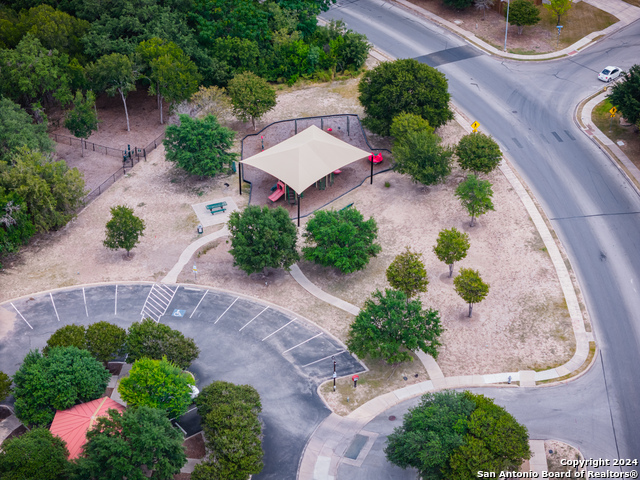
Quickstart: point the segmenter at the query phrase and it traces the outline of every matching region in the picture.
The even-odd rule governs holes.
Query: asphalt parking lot
[[[124,328],[148,315],[195,339],[201,350],[200,358],[190,367],[200,389],[215,380],[223,380],[239,384],[251,384],[260,394],[262,403],[264,469],[255,479],[295,478],[300,457],[309,437],[318,425],[330,412],[316,393],[318,385],[333,375],[333,355],[336,359],[338,377],[364,371],[364,366],[348,353],[342,343],[312,323],[280,308],[246,297],[218,290],[186,286],[150,284],[113,284],[70,288],[20,298],[0,305],[0,332],[7,332],[0,340],[0,370],[13,375],[29,349],[42,348],[51,334],[61,326],[72,323],[86,325],[99,321],[108,321]]]

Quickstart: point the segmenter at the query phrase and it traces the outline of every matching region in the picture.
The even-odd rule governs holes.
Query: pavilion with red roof
[[[52,434],[62,439],[66,442],[69,453],[69,459],[78,458],[83,451],[83,447],[86,442],[86,432],[95,425],[97,418],[103,416],[107,416],[108,409],[115,409],[121,412],[127,408],[106,396],[86,403],[76,405],[64,411],[57,411],[50,429]]]

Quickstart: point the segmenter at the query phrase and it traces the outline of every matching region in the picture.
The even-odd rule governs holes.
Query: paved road
[[[17,370],[25,354],[31,349],[43,347],[51,334],[63,325],[73,323],[85,325],[104,320],[127,328],[132,322],[140,320],[142,310],[156,313],[160,321],[195,339],[201,350],[200,358],[189,369],[195,374],[199,389],[216,379],[254,386],[260,394],[263,407],[262,419],[264,423],[264,470],[255,479],[295,478],[302,450],[316,427],[330,412],[316,393],[319,383],[331,377],[333,370],[332,354],[336,356],[338,376],[347,375],[364,370],[361,364],[348,354],[342,344],[316,326],[289,313],[256,301],[221,291],[187,287],[165,286],[150,295],[151,285],[105,285],[56,291],[31,297],[26,297],[0,305],[0,332],[6,332],[0,340],[0,370],[12,375]]]
[[[621,457],[637,456],[640,449],[640,381],[634,370],[640,363],[640,299],[637,288],[640,283],[640,197],[614,165],[582,134],[573,121],[574,108],[579,99],[602,88],[603,84],[596,79],[596,72],[611,63],[626,68],[640,61],[640,21],[633,24],[574,57],[550,62],[514,62],[489,57],[442,28],[421,20],[394,4],[377,0],[340,0],[336,6],[322,16],[326,19],[343,19],[349,28],[365,34],[373,44],[397,58],[414,58],[437,67],[447,75],[453,100],[471,119],[479,121],[482,129],[495,137],[540,201],[569,255],[587,299],[587,306],[595,325],[596,336],[603,353],[603,374],[608,386],[607,393],[616,431],[615,446]]]

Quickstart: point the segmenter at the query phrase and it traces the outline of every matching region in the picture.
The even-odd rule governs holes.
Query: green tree
[[[256,129],[255,120],[260,118],[266,113],[275,107],[277,102],[275,89],[268,84],[266,80],[250,72],[245,72],[235,76],[229,83],[227,90],[230,97],[233,108],[233,113],[244,122],[250,119],[252,123],[254,130]]]
[[[361,213],[354,208],[337,211],[318,210],[308,222],[304,233],[305,245],[302,249],[304,258],[326,267],[330,266],[338,268],[342,273],[352,273],[365,268],[368,264],[371,257],[375,257],[381,250],[381,246],[375,242],[377,238],[378,229],[376,221],[372,218],[366,221]]]
[[[469,317],[472,318],[472,313],[473,305],[482,301],[487,295],[489,291],[490,285],[482,281],[482,280],[478,271],[466,268],[461,268],[459,274],[454,279],[454,284],[456,292],[460,295],[461,298],[469,304]]]
[[[464,437],[468,430],[468,419],[475,409],[475,403],[470,394],[446,390],[423,395],[418,405],[405,414],[402,426],[395,428],[392,434],[387,437],[387,445],[385,449],[386,458],[392,463],[404,469],[410,467],[417,468],[423,480],[442,480],[455,477],[449,477],[449,459],[456,449],[464,444]]]
[[[438,236],[436,245],[433,248],[433,250],[439,260],[443,262],[449,266],[449,276],[451,279],[453,272],[453,266],[455,262],[464,259],[470,246],[468,234],[459,231],[455,227],[440,231]]]
[[[6,374],[0,370],[0,402],[4,401],[8,397],[11,392],[11,388],[12,382],[11,378]]]
[[[476,217],[494,209],[491,198],[493,194],[492,186],[490,182],[486,180],[480,180],[473,174],[467,176],[467,179],[458,185],[455,194],[460,199],[462,206],[466,208],[471,217],[470,226],[474,226]]]
[[[436,480],[453,478],[460,479],[477,478],[478,471],[493,472],[516,472],[524,460],[530,458],[527,429],[516,421],[511,415],[488,398],[469,392],[443,391],[424,395],[419,405],[409,410],[404,418],[403,425],[388,436],[385,451],[388,460],[402,468],[413,467],[418,469],[422,479]]]
[[[123,328],[105,321],[101,321],[89,325],[86,330],[86,340],[87,350],[93,354],[97,360],[101,361],[105,366],[124,352],[127,338],[127,332]]]
[[[12,438],[4,442],[0,451],[0,477],[4,480],[66,480],[69,467],[68,457],[69,453],[64,441],[51,433],[47,428],[34,428],[20,436]]]
[[[43,354],[47,355],[52,348],[57,347],[65,347],[74,346],[82,350],[87,350],[86,333],[85,326],[72,324],[73,325],[67,325],[58,329],[51,335],[47,341],[47,344],[43,350]]]
[[[543,4],[545,8],[557,17],[557,25],[560,25],[561,18],[566,12],[572,8],[572,0],[550,0],[550,3],[546,4]]]
[[[0,98],[0,161],[6,158],[20,147],[25,147],[34,150],[39,150],[43,152],[49,152],[53,151],[53,143],[47,134],[47,124],[44,122],[38,124],[34,123],[32,117],[17,104],[7,98]]]
[[[533,2],[526,0],[515,0],[510,4],[509,15],[509,24],[517,26],[518,35],[521,35],[523,30],[524,26],[536,25],[540,20],[540,12]]]
[[[365,72],[358,86],[360,103],[363,105],[366,116],[364,123],[372,132],[382,135],[389,135],[391,124],[394,117],[403,112],[415,114],[427,120],[432,127],[437,128],[453,118],[453,114],[449,106],[448,84],[444,74],[433,68],[412,59],[404,59],[391,62],[384,62],[373,69]]]
[[[394,142],[404,142],[410,133],[421,132],[433,133],[434,129],[429,124],[429,122],[420,116],[410,113],[401,112],[393,118],[390,129],[390,135],[394,138]]]
[[[26,244],[35,232],[35,228],[27,212],[27,207],[25,202],[19,197],[13,193],[7,194],[2,194],[3,188],[0,186],[0,261],[5,255],[19,251],[20,246]],[[0,262],[0,269],[3,267]]]
[[[17,197],[24,199],[29,217],[38,232],[44,232],[61,228],[70,220],[75,217],[75,213],[80,206],[85,193],[83,175],[75,168],[69,169],[65,161],[53,161],[51,155],[21,147],[10,156],[9,163],[0,162],[0,187],[14,193]]]
[[[138,68],[128,56],[117,53],[113,53],[101,57],[93,64],[87,66],[87,76],[95,90],[99,92],[104,91],[111,97],[117,94],[121,97],[124,106],[127,126],[127,131],[130,131],[130,125],[126,99],[129,92],[135,91],[136,87],[135,83],[138,77]]]
[[[439,340],[442,330],[438,311],[432,309],[422,310],[422,303],[418,300],[408,301],[406,295],[401,291],[386,289],[384,293],[377,290],[372,294],[372,298],[366,300],[364,306],[352,324],[348,335],[347,346],[350,351],[361,357],[368,355],[372,358],[382,358],[388,363],[396,363],[413,360],[409,352],[419,350],[438,358],[438,348],[441,344]]]
[[[640,128],[640,65],[633,65],[629,70],[621,76],[621,80],[612,87],[611,94],[607,97],[611,104],[617,107],[619,111],[628,122],[636,124]]]
[[[493,400],[482,395],[471,395],[476,404],[476,408],[470,416],[468,422],[468,428],[465,438],[465,443],[455,450],[449,461],[453,478],[477,478],[477,472],[481,470],[498,474],[502,472],[517,472],[521,466],[524,460],[531,458],[527,429],[502,407],[495,405]]]
[[[428,279],[427,273],[421,258],[423,254],[410,251],[408,245],[402,254],[397,255],[386,271],[386,277],[391,287],[404,293],[408,300],[418,293],[427,291]]]
[[[155,37],[139,43],[136,52],[148,68],[148,77],[151,82],[149,93],[157,96],[158,106],[160,110],[160,120],[163,125],[163,98],[171,104],[189,99],[198,89],[198,84],[202,79],[195,64],[191,60],[176,44]]]
[[[228,151],[233,145],[234,131],[220,125],[214,116],[208,115],[202,119],[193,119],[187,115],[180,114],[180,125],[169,125],[166,129],[166,136],[163,142],[166,149],[166,159],[175,163],[187,172],[202,177],[213,176],[225,170],[225,165],[231,165],[238,155]]]
[[[133,407],[144,406],[160,409],[171,418],[177,418],[186,413],[191,402],[192,386],[195,386],[195,381],[189,373],[183,372],[181,368],[164,358],[160,361],[147,358],[142,358],[133,364],[129,376],[122,379],[119,384],[118,391],[123,399],[128,405]]]
[[[151,478],[161,480],[171,480],[186,463],[186,456],[182,444],[184,439],[181,433],[173,427],[163,411],[145,406],[130,408],[121,413],[111,408],[106,416],[97,418],[95,426],[87,432],[87,442],[83,448],[83,453],[76,463],[76,479],[108,480],[125,479],[132,480],[146,480],[145,470],[152,471]]]
[[[256,272],[263,272],[265,268],[283,268],[288,271],[289,267],[299,260],[299,255],[296,248],[297,238],[297,229],[290,219],[287,211],[281,207],[272,209],[267,206],[262,207],[250,205],[246,207],[242,213],[235,211],[230,214],[228,225],[230,233],[232,247],[229,251],[234,258],[233,265],[238,267],[249,275]]]
[[[90,90],[84,97],[81,91],[77,91],[73,101],[73,108],[66,113],[64,125],[74,136],[85,140],[89,138],[93,131],[97,130],[98,126],[97,114],[95,108],[95,96]],[[81,155],[84,156],[84,142],[81,142]]]
[[[16,416],[24,423],[28,425],[46,426],[52,422],[56,410],[65,410],[76,404],[93,400],[103,395],[111,375],[88,351],[72,346],[51,348],[45,357],[37,350],[29,352],[13,378]]]
[[[461,10],[465,9],[469,7],[473,4],[473,0],[442,0],[444,5],[445,5],[457,10]]]
[[[433,133],[424,130],[409,133],[399,141],[395,142],[392,148],[396,171],[411,176],[414,182],[421,183],[425,185],[433,185],[444,182],[451,172],[453,152],[452,148],[440,146],[441,138]]]
[[[491,137],[478,132],[476,132],[463,136],[456,147],[455,152],[458,158],[458,162],[463,169],[470,170],[475,174],[479,172],[487,174],[494,170],[499,164],[502,158],[502,154],[498,145]],[[527,2],[529,0],[521,0]]]
[[[171,362],[183,369],[187,369],[198,356],[200,351],[192,338],[185,337],[180,331],[171,329],[169,326],[156,322],[149,318],[145,318],[140,322],[133,323],[128,330],[127,341],[127,362],[132,363],[142,358],[148,358],[159,360],[165,357]]]
[[[224,115],[230,110],[231,106],[230,100],[225,89],[215,86],[208,87],[200,86],[198,91],[192,95],[189,101],[190,105],[194,108],[197,117],[202,118],[208,115],[213,115],[216,119]]]
[[[261,442],[261,424],[258,416],[261,411],[261,404],[258,392],[250,385],[235,385],[227,382],[217,381],[205,387],[195,400],[202,422],[206,444],[209,455],[203,463],[196,466],[193,475],[194,480],[245,480],[251,476],[260,473],[263,467],[262,459],[263,453]]]
[[[68,59],[67,55],[60,55],[58,51],[44,48],[39,40],[31,34],[26,34],[14,49],[0,50],[0,65],[11,65],[11,68],[0,68],[0,94],[17,102],[26,108],[33,110],[36,121],[40,122],[38,104],[49,98],[55,99],[64,106],[71,100],[70,80],[67,74]]]
[[[140,237],[144,235],[145,226],[145,222],[141,219],[133,214],[133,209],[123,205],[112,207],[110,208],[112,217],[106,224],[106,237],[103,243],[105,247],[115,250],[123,247],[127,252],[127,256],[130,256],[130,252],[140,241]]]

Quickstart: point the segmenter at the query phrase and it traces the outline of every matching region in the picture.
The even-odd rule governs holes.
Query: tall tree
[[[533,2],[529,0],[514,0],[511,4],[509,12],[509,24],[517,26],[517,34],[521,36],[524,26],[536,25],[540,20],[540,12]],[[549,5],[545,5],[546,8]]]
[[[260,118],[266,113],[275,107],[277,102],[275,89],[268,84],[266,80],[250,72],[246,72],[235,76],[230,82],[227,89],[232,102],[234,114],[243,121],[251,120],[254,130],[256,129],[255,120]]]
[[[128,56],[117,53],[101,56],[94,64],[87,66],[87,75],[92,85],[96,91],[105,91],[110,97],[119,94],[123,102],[125,112],[127,127],[127,131],[130,131],[130,124],[126,100],[127,94],[136,89],[135,81],[138,77],[138,68]]]
[[[200,351],[192,338],[185,337],[180,331],[172,329],[168,326],[154,321],[150,318],[146,318],[139,322],[135,322],[128,328],[127,343],[127,362],[132,363],[141,358],[148,358],[159,360],[164,357],[184,369],[188,368],[193,361],[198,357]]]
[[[196,66],[175,43],[165,41],[157,37],[139,43],[136,52],[148,69],[147,75],[151,83],[149,94],[156,95],[160,114],[161,125],[163,122],[163,98],[171,104],[188,99],[197,91],[201,77]]]
[[[101,321],[89,325],[86,330],[86,342],[87,350],[106,366],[109,361],[113,360],[124,353],[127,336],[126,332],[123,328],[105,321]]]
[[[482,10],[483,15],[482,20],[485,20],[486,16],[486,10],[492,8],[494,3],[494,0],[474,0],[474,4],[477,9]]]
[[[65,161],[54,161],[50,155],[34,150],[30,150],[25,147],[21,147],[10,156],[10,165],[0,161],[0,187],[12,192],[25,201],[30,219],[37,231],[44,232],[61,228],[74,217],[77,210],[81,204],[85,193],[83,175],[75,168],[69,169]]]
[[[106,237],[103,243],[105,247],[115,250],[122,248],[126,250],[128,256],[130,256],[130,252],[140,241],[140,237],[144,235],[145,226],[145,222],[141,219],[133,214],[133,209],[123,205],[111,207],[111,212],[112,218],[106,223]]]
[[[21,436],[12,438],[4,442],[0,451],[0,477],[4,480],[66,480],[70,465],[67,459],[69,453],[64,441],[51,433],[47,428],[34,428]]]
[[[439,260],[443,262],[449,266],[449,276],[451,279],[453,272],[453,266],[456,261],[459,261],[466,257],[468,250],[470,246],[468,234],[459,231],[455,227],[440,231],[438,236],[436,245],[433,248],[433,250]]]
[[[557,25],[560,25],[561,17],[572,8],[572,0],[550,0],[549,4],[543,4],[545,8],[557,17]]]
[[[84,326],[72,324],[73,325],[67,325],[56,330],[49,338],[46,346],[43,350],[43,354],[47,355],[50,350],[55,347],[65,347],[74,346],[82,350],[87,350],[86,337],[86,330]]]
[[[168,361],[166,357],[161,360],[155,360],[147,358],[142,358],[133,364],[128,377],[123,378],[119,383],[118,390],[123,400],[130,406],[135,407],[146,406],[162,410],[170,418],[177,418],[183,415],[191,404],[192,386],[196,386],[192,376],[173,363]]]
[[[10,377],[6,374],[0,370],[0,402],[4,401],[8,397],[11,392],[12,381]]]
[[[28,214],[26,203],[18,196],[14,193],[4,194],[2,193],[4,189],[0,186],[0,260],[6,255],[18,252],[21,246],[27,243],[30,238],[35,234],[35,228]],[[0,268],[3,266],[0,261]]]
[[[473,4],[473,0],[442,0],[444,5],[445,5],[457,10],[461,10],[465,9],[469,7]]]
[[[433,185],[444,182],[452,169],[451,163],[453,154],[453,150],[440,144],[441,138],[437,135],[426,130],[410,132],[399,141],[394,142],[392,151],[395,162],[395,170],[400,173],[409,175],[415,182],[427,185]]]
[[[390,130],[390,134],[394,139],[394,144],[397,142],[404,142],[410,133],[421,132],[434,133],[434,128],[430,126],[428,121],[418,115],[410,113],[401,112],[392,119]]]
[[[182,444],[184,440],[182,434],[174,427],[161,410],[143,406],[136,408],[129,408],[122,413],[112,409],[108,411],[108,416],[97,417],[95,426],[87,432],[87,442],[83,448],[83,454],[77,461],[75,470],[76,478],[99,480],[114,480],[118,479],[141,480],[149,478],[145,472],[151,472],[150,478],[161,480],[171,480],[186,463],[186,456]]]
[[[234,257],[233,265],[238,267],[249,275],[258,272],[263,272],[265,268],[283,268],[287,270],[300,258],[296,248],[297,238],[297,229],[291,220],[287,211],[281,207],[271,209],[267,206],[247,206],[242,213],[235,211],[231,213],[228,224],[231,240],[230,254]]]
[[[8,98],[0,97],[0,161],[6,159],[20,147],[26,147],[33,150],[38,150],[42,152],[49,152],[53,151],[53,143],[47,134],[47,126],[46,122],[34,123],[32,117],[22,108]]]
[[[386,277],[391,287],[404,293],[408,300],[418,293],[427,291],[428,279],[427,273],[421,258],[423,254],[410,251],[408,246],[404,253],[397,255],[386,271]]]
[[[181,113],[179,125],[169,125],[166,129],[166,136],[163,142],[166,149],[166,159],[175,163],[187,172],[202,177],[213,176],[226,170],[229,171],[233,161],[237,158],[237,154],[229,151],[233,145],[234,131],[220,125],[214,116],[208,115],[202,119],[194,119]]]
[[[396,363],[413,360],[409,352],[419,350],[438,358],[438,348],[441,344],[439,340],[442,330],[438,311],[432,309],[422,310],[422,303],[418,300],[408,301],[403,292],[390,289],[386,289],[384,293],[377,290],[372,294],[371,298],[366,300],[364,306],[350,327],[347,343],[348,350],[361,357],[368,355],[374,358],[382,358],[388,363]]]
[[[77,91],[73,101],[73,108],[66,113],[64,125],[75,137],[86,140],[98,127],[97,113],[95,109],[95,95],[89,90],[84,97],[81,91]],[[81,142],[81,155],[84,156],[84,142]]]
[[[35,118],[38,123],[43,120],[39,115],[41,109],[38,105],[45,102],[50,103],[54,99],[64,106],[71,100],[70,80],[67,74],[68,56],[59,54],[57,50],[50,50],[43,47],[39,39],[31,34],[26,34],[14,49],[8,49],[0,50],[0,65],[11,65],[11,68],[0,68],[0,94],[19,103],[25,108],[32,110]]]
[[[459,184],[456,190],[455,195],[460,199],[461,203],[467,210],[471,218],[470,226],[474,226],[476,217],[494,209],[491,199],[493,192],[490,181],[484,180],[480,180],[473,174],[467,176],[466,180]]]
[[[479,172],[487,174],[494,170],[499,164],[502,158],[502,154],[498,145],[491,137],[478,132],[476,132],[463,136],[456,147],[455,152],[458,158],[458,162],[463,169],[470,170],[475,174]]]
[[[404,59],[391,62],[384,62],[373,69],[365,72],[358,86],[360,103],[363,105],[366,116],[364,123],[373,132],[382,135],[389,135],[391,124],[394,117],[403,112],[418,115],[428,121],[432,127],[437,128],[453,118],[453,114],[449,107],[448,83],[444,75],[436,69],[412,59]]]
[[[342,273],[352,273],[365,268],[368,264],[371,257],[375,257],[381,250],[381,246],[375,242],[377,238],[378,226],[374,218],[365,221],[363,216],[355,207],[337,211],[318,210],[307,223],[304,235],[305,245],[302,249],[304,258],[326,267],[330,266],[338,268]]]
[[[454,283],[455,289],[462,299],[466,301],[469,305],[469,317],[472,317],[473,304],[481,302],[485,298],[489,291],[490,285],[482,281],[482,279],[478,271],[466,268],[461,268],[459,274],[454,279]]]
[[[628,121],[635,124],[640,128],[640,65],[636,64],[621,76],[621,80],[613,86],[610,94],[607,98],[613,105],[617,107],[619,111],[624,117]]]
[[[52,347],[45,357],[37,350],[29,352],[13,378],[16,416],[27,425],[45,426],[52,423],[56,410],[65,410],[76,404],[93,400],[103,395],[111,374],[87,351],[72,347]]]

